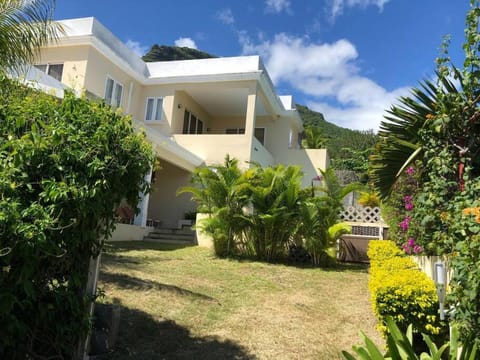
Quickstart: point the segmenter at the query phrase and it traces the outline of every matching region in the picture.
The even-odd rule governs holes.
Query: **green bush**
[[[439,307],[435,284],[421,271],[413,260],[405,256],[393,241],[383,240],[374,240],[369,243],[368,255],[370,259],[370,270],[369,287],[374,312],[380,322],[379,328],[386,333],[385,320],[387,316],[392,317],[401,329],[405,331],[409,324],[413,324],[414,330],[430,335],[439,341],[443,338],[447,329],[447,324],[439,320],[438,311]]]
[[[439,346],[426,334],[421,335],[428,351],[417,350],[416,345],[414,342],[413,329],[411,323],[407,328],[406,332],[401,331],[391,317],[386,317],[386,324],[388,329],[387,342],[387,351],[384,356],[383,350],[374,344],[372,340],[362,332],[362,337],[366,346],[358,345],[353,345],[353,351],[363,360],[401,360],[405,359],[414,360],[438,360],[442,359],[457,360],[476,360],[478,347],[471,335],[462,344],[459,340],[459,332],[456,326],[452,326],[451,336],[448,342],[446,342]],[[352,354],[346,351],[341,351],[345,360],[357,360]]]
[[[137,204],[139,191],[147,191],[144,175],[152,164],[154,156],[151,148],[140,134],[135,134],[129,120],[101,103],[93,103],[67,93],[63,101],[20,85],[0,74],[0,359],[52,358],[72,358],[80,339],[86,335],[90,322],[88,308],[92,300],[85,293],[90,258],[99,254],[104,241],[114,229],[115,209],[124,198],[133,206]]]

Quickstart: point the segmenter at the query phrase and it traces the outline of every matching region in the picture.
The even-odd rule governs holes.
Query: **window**
[[[199,119],[193,114],[189,111],[185,109],[184,119],[183,130],[183,134],[202,134],[203,132],[203,121]]]
[[[257,140],[263,145],[265,145],[265,128],[255,128],[254,135]]]
[[[59,81],[61,81],[63,73],[63,63],[59,63],[61,64],[40,64],[34,65],[34,67]]]
[[[145,116],[145,120],[148,121],[160,121],[162,118],[163,98],[147,98]]]
[[[265,141],[265,128],[255,128],[254,135],[257,140],[263,145],[264,145]],[[245,128],[227,128],[225,131],[226,134],[245,134]]]
[[[121,103],[123,90],[123,85],[113,79],[109,77],[107,77],[105,93],[105,97],[104,97],[107,104],[112,106],[113,107],[119,107]]]

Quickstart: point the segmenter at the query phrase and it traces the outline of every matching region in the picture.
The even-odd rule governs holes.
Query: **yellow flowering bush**
[[[424,333],[434,337],[443,335],[447,325],[440,321],[438,314],[439,305],[434,282],[421,271],[413,260],[402,252],[393,241],[385,240],[373,240],[369,242],[368,255],[370,259],[370,267],[369,288],[373,310],[379,321],[379,329],[386,334],[385,318],[390,315],[402,330],[406,330],[409,324],[413,324],[414,331]]]

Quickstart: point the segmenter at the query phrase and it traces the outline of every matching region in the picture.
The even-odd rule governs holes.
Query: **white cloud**
[[[377,129],[386,109],[400,96],[408,93],[409,88],[401,88],[389,91],[370,79],[360,74],[360,70],[357,64],[358,53],[354,45],[345,38],[332,43],[313,43],[305,38],[296,37],[285,34],[277,34],[273,40],[259,40],[255,44],[244,32],[239,34],[239,39],[245,54],[258,54],[263,57],[267,69],[273,81],[278,85],[284,84],[304,94],[311,99],[307,105],[313,109],[322,112],[327,120],[342,126],[357,129]]]
[[[381,12],[385,4],[391,0],[332,0],[329,9],[330,16],[332,21],[338,16],[342,14],[345,8],[353,7],[357,6],[358,7],[365,8],[369,6],[377,6]]]
[[[266,10],[268,12],[276,13],[280,13],[284,11],[289,14],[293,13],[292,12],[290,5],[291,5],[289,0],[265,0]]]
[[[175,46],[182,47],[187,47],[193,49],[197,49],[197,46],[194,40],[190,38],[187,37],[187,38],[182,37],[174,41]]]
[[[217,12],[216,17],[219,20],[223,23],[229,25],[236,23],[231,9],[230,8],[226,8]]]
[[[148,46],[144,46],[139,43],[139,42],[129,39],[128,39],[126,43],[126,46],[129,48],[139,56],[144,56],[148,49]]]

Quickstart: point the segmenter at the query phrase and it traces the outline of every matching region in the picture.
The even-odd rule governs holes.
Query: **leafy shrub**
[[[452,327],[451,337],[449,341],[439,346],[426,334],[422,334],[423,339],[428,349],[428,353],[425,351],[418,351],[414,343],[413,330],[411,323],[407,328],[406,332],[402,332],[391,317],[387,317],[386,322],[388,330],[387,343],[387,353],[383,355],[382,350],[373,343],[374,342],[362,332],[362,337],[366,346],[358,345],[353,345],[353,351],[363,360],[400,360],[404,359],[415,360],[434,360],[447,359],[446,354],[448,348],[448,360],[473,360],[477,359],[477,353],[478,349],[477,345],[470,336],[463,344],[459,342],[459,332],[456,326]],[[345,360],[355,360],[355,357],[347,351],[341,351]]]
[[[90,258],[98,255],[105,239],[112,233],[116,217],[114,210],[124,198],[133,206],[138,202],[139,191],[147,191],[147,185],[143,178],[153,162],[154,153],[141,134],[135,134],[129,120],[101,103],[94,103],[66,94],[63,101],[20,85],[0,74],[0,338],[0,359],[52,358],[72,358],[78,343],[88,330],[90,322],[88,308],[92,300],[85,295]]]
[[[417,266],[415,262],[402,254],[393,241],[381,240],[374,240],[369,243],[368,254],[371,266],[370,272],[369,287],[371,293],[372,305],[375,314],[380,321],[380,329],[385,332],[385,318],[390,315],[404,331],[412,323],[415,330],[428,334],[437,339],[442,339],[446,330],[446,324],[439,320],[438,312],[439,308],[435,285]]]

